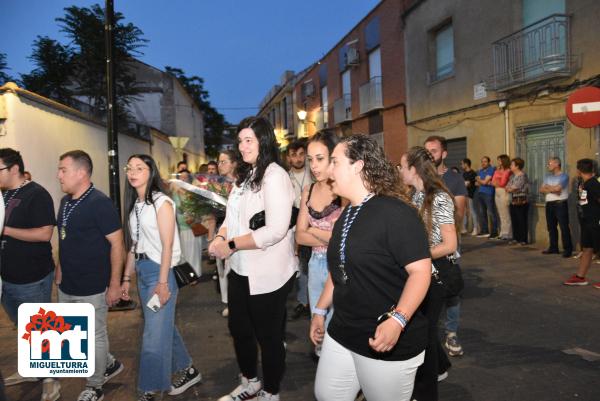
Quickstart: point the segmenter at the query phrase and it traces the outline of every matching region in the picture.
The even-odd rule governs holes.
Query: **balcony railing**
[[[334,122],[336,125],[344,122],[352,120],[351,99],[351,94],[344,94],[343,96],[334,102]]]
[[[360,86],[359,90],[359,94],[360,114],[364,114],[374,110],[383,108],[382,93],[382,78],[379,76],[370,79],[370,81]]]
[[[570,45],[570,19],[568,15],[558,14],[553,14],[493,43],[493,64],[494,72],[491,83],[493,88],[498,91],[502,91],[535,82],[558,77],[570,76],[574,71],[574,65]]]

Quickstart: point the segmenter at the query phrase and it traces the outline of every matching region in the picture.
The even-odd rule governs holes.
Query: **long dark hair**
[[[340,144],[346,144],[345,156],[350,159],[351,163],[361,160],[365,163],[360,175],[368,190],[378,195],[384,195],[398,198],[410,205],[411,204],[407,189],[399,176],[399,172],[386,157],[383,150],[375,140],[366,135],[360,134],[355,134],[341,139]]]
[[[144,200],[145,204],[152,205],[154,206],[153,199],[153,192],[166,192],[164,185],[154,159],[150,156],[145,154],[134,154],[129,157],[127,161],[129,163],[133,158],[137,158],[143,161],[149,169],[149,177],[144,196]],[[133,244],[129,225],[130,215],[134,208],[138,197],[136,189],[132,187],[127,178],[125,181],[125,193],[124,198],[125,212],[123,217],[124,221],[123,226],[126,248],[128,251]]]
[[[238,162],[235,173],[237,178],[236,185],[241,186],[249,179],[250,187],[254,192],[260,190],[264,174],[268,166],[273,162],[281,165],[279,150],[279,146],[276,139],[273,127],[269,121],[263,117],[252,116],[243,119],[239,124],[237,134],[238,135],[243,129],[248,128],[252,129],[259,143],[259,152],[254,171],[251,164],[244,162],[239,151],[239,147],[237,148]]]
[[[425,194],[425,198],[423,204],[420,209],[419,213],[425,224],[428,233],[431,234],[432,222],[433,215],[432,211],[433,203],[436,193],[441,192],[447,193],[454,203],[454,198],[444,183],[436,168],[434,159],[430,152],[423,147],[419,146],[415,146],[406,153],[407,168],[414,167],[417,174],[423,183],[423,190]],[[455,227],[459,227],[456,218],[456,214],[457,210],[456,205],[454,206]]]

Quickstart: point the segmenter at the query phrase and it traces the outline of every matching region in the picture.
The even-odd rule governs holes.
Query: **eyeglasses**
[[[137,174],[141,174],[142,172],[143,171],[149,169],[146,167],[138,167],[134,168],[129,166],[124,167],[125,174],[133,174],[133,175]]]

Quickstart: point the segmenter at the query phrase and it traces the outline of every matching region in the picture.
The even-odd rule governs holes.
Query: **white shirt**
[[[237,265],[230,266],[237,273],[247,275],[251,295],[270,293],[282,287],[295,273],[298,267],[298,261],[294,254],[294,237],[293,232],[289,227],[294,199],[294,191],[290,177],[285,170],[276,163],[271,163],[267,168],[264,174],[260,190],[254,191],[248,187],[238,196],[232,196],[233,190],[228,199],[226,218],[223,225],[227,230],[228,239],[234,238],[233,231],[240,236],[251,233],[255,243],[259,249],[237,251],[232,255],[237,255],[237,259],[232,259]],[[265,210],[266,222],[265,226],[253,231],[249,227],[249,221],[257,213]]]
[[[159,232],[157,218],[157,214],[161,207],[165,202],[169,202],[173,208],[173,215],[176,216],[176,206],[173,200],[163,193],[159,192],[154,192],[153,197],[154,205],[150,205],[143,202],[137,202],[130,214],[129,224],[133,242],[137,242],[136,253],[145,253],[153,262],[161,264],[162,245]],[[173,251],[171,259],[171,268],[180,262],[181,256],[181,249],[179,235],[177,229],[177,224],[174,224],[174,232]],[[139,240],[137,237],[138,233],[137,226],[137,217],[136,212],[140,215],[139,236]]]
[[[241,228],[241,220],[240,216],[241,200],[243,195],[244,189],[235,185],[234,185],[230,193],[228,200],[225,224],[227,228],[227,234],[230,239],[242,235]],[[245,269],[240,258],[241,252],[238,251],[233,253],[228,260],[230,268],[240,275],[244,276],[248,276],[248,269]]]
[[[295,196],[294,201],[294,206],[298,208],[300,207],[300,204],[302,192],[305,186],[312,183],[312,177],[310,172],[306,167],[300,172],[295,172],[292,170],[289,171],[290,178],[292,182]]]

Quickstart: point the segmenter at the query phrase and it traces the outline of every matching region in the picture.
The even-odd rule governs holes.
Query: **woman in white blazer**
[[[290,226],[295,194],[288,173],[280,166],[279,149],[273,129],[269,121],[261,117],[248,117],[240,122],[238,136],[239,163],[236,171],[237,181],[229,196],[225,221],[209,248],[209,252],[220,258],[228,259],[230,268],[228,293],[229,325],[240,370],[241,383],[229,394],[221,398],[221,401],[244,400],[256,396],[257,401],[279,401],[279,386],[285,369],[284,326],[286,297],[291,289],[298,263],[294,253],[294,237]],[[260,347],[263,371],[264,389],[257,374],[257,342]],[[264,213],[264,223],[251,224],[252,219],[256,222],[259,213]]]

